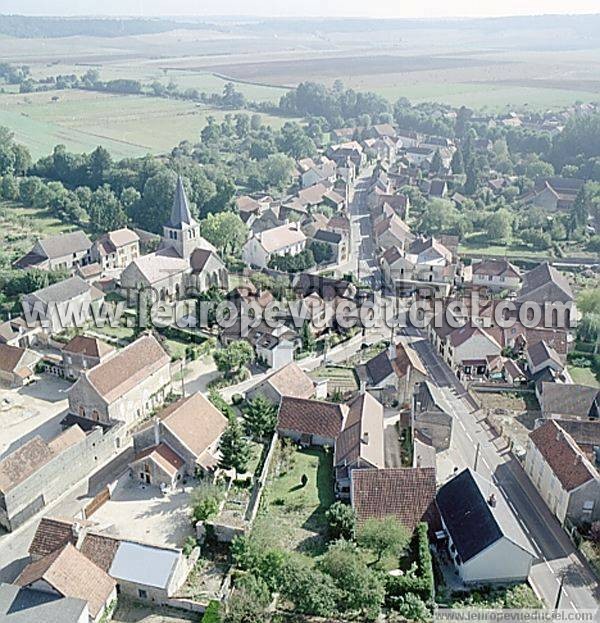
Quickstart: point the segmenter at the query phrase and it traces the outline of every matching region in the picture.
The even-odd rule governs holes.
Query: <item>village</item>
[[[181,175],[161,235],[126,225],[92,239],[82,230],[41,238],[14,266],[20,270],[63,271],[69,276],[22,296],[25,312],[0,324],[0,599],[8,604],[20,590],[49,592],[62,598],[40,602],[39,620],[67,623],[106,622],[122,607],[174,612],[202,622],[247,598],[267,617],[294,612],[343,620],[374,620],[397,607],[406,620],[427,620],[432,609],[493,602],[504,607],[597,609],[600,559],[600,387],[580,372],[599,347],[577,328],[581,274],[597,285],[599,259],[520,258],[466,251],[454,226],[446,227],[442,210],[461,210],[470,199],[456,189],[465,181],[456,140],[382,123],[331,130],[331,142],[315,156],[297,159],[289,193],[277,198],[260,192],[236,196],[233,211],[247,228],[236,270],[202,234]],[[406,317],[413,303],[438,300],[445,311],[424,327],[407,321],[396,326],[341,326],[335,316],[336,307],[376,300],[395,304],[396,315]],[[586,183],[582,178],[548,175],[514,198],[526,210],[540,210],[552,217],[572,211]],[[238,315],[234,323],[220,323],[213,313],[199,323],[182,323],[177,310],[181,302],[225,304]],[[243,330],[244,319],[285,301],[302,309],[300,318],[281,312],[275,326],[264,319]],[[516,186],[511,176],[493,168],[480,183],[493,198]],[[567,310],[566,324],[554,317],[525,322],[520,310],[549,304]],[[170,324],[155,327],[140,310],[151,302],[172,312]],[[534,122],[512,113],[478,122],[508,127]],[[96,322],[98,309],[124,308],[119,326]],[[569,113],[534,121],[549,131],[559,132]],[[435,234],[418,227],[426,210],[441,216]],[[514,321],[508,329],[498,322],[497,308],[510,302]],[[349,578],[350,561],[371,584],[357,589]],[[470,148],[485,154],[493,144],[479,138]],[[600,225],[591,218],[584,226],[594,233]],[[31,321],[26,310],[44,310]]]

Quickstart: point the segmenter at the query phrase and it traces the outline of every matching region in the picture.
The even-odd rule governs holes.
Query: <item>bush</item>
[[[197,541],[193,536],[189,535],[186,539],[183,546],[182,551],[185,556],[189,557],[197,545]]]
[[[342,538],[348,540],[354,538],[355,518],[355,514],[351,506],[341,501],[336,501],[326,512],[326,516],[328,523],[328,531],[330,539],[335,540]]]
[[[240,394],[236,393],[232,395],[232,404],[238,406],[236,405],[240,405],[244,400],[244,397]]]
[[[201,623],[220,623],[221,620],[220,615],[220,605],[218,601],[213,600],[209,602],[201,620]]]
[[[192,517],[194,521],[204,521],[217,514],[222,496],[222,490],[217,486],[211,483],[206,482],[200,484],[192,493],[191,497],[192,513]]]

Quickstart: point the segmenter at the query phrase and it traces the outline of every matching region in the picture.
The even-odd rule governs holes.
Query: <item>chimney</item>
[[[575,458],[575,464],[577,465],[583,462],[581,461],[583,460],[581,454],[577,454]]]
[[[497,502],[495,493],[491,493],[488,499],[488,503],[490,507],[494,508],[495,507]]]
[[[154,445],[159,445],[160,443],[160,425],[159,420],[156,416],[153,421],[154,441]]]
[[[363,444],[368,445],[369,443],[369,435],[368,431],[365,431],[362,436],[362,438],[361,440]]]

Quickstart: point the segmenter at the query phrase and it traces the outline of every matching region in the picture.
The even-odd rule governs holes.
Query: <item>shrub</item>
[[[201,620],[201,623],[220,623],[221,620],[220,615],[220,605],[218,601],[213,600],[209,602]]]
[[[342,538],[348,540],[354,538],[355,518],[355,514],[351,506],[343,502],[339,501],[333,504],[326,512],[326,516],[328,523],[328,531],[330,539],[335,540]]]
[[[197,541],[193,536],[189,535],[186,539],[182,548],[183,554],[187,557],[189,557],[197,545]]]
[[[192,493],[191,499],[192,511],[192,517],[194,521],[205,521],[216,514],[218,511],[220,502],[222,498],[222,490],[217,486],[208,482],[200,484]]]

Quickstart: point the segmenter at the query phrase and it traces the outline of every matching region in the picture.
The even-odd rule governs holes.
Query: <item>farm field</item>
[[[35,158],[50,154],[55,144],[65,144],[67,149],[77,152],[90,151],[100,144],[109,149],[115,158],[142,156],[148,153],[158,154],[168,152],[182,140],[196,141],[209,115],[220,121],[227,114],[234,114],[238,111],[223,111],[195,105],[195,103],[145,96],[109,94],[89,91],[67,91],[24,94],[0,94],[0,124],[9,127],[15,134],[16,140],[27,145]],[[285,123],[285,118],[263,115],[264,122],[279,127]]]

